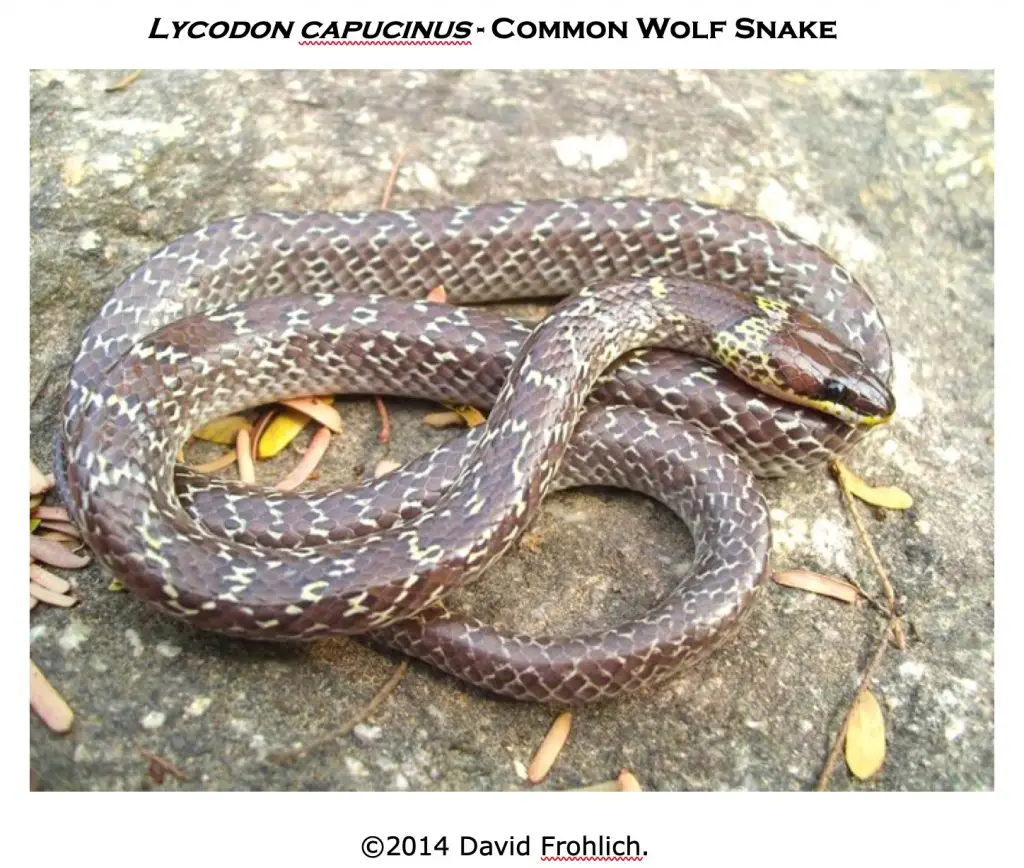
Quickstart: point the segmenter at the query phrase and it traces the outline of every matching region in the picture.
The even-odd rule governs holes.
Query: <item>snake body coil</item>
[[[311,639],[334,633],[364,633],[491,691],[516,698],[574,703],[606,698],[664,677],[720,641],[746,612],[767,573],[771,536],[765,507],[743,462],[763,475],[778,475],[821,463],[892,412],[889,342],[878,313],[860,286],[828,256],[765,221],[687,201],[625,199],[546,201],[410,212],[262,213],[210,225],[159,250],[119,286],[88,330],[71,373],[56,471],[70,511],[96,555],[131,591],[200,627],[258,639]],[[688,524],[696,541],[692,574],[649,615],[609,630],[565,640],[512,635],[450,612],[440,601],[450,590],[477,577],[519,537],[547,491],[580,483],[629,487],[661,500]],[[175,472],[174,456],[191,430],[210,416],[281,398],[334,392],[395,394],[491,407],[488,423],[385,477],[345,491],[283,494]],[[413,300],[444,284],[452,303],[571,294],[536,330],[486,312]]]

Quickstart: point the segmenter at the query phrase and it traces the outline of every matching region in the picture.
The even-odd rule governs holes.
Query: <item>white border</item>
[[[1021,631],[1012,625],[1020,615],[1019,491],[1020,365],[1014,357],[1022,315],[1015,257],[1020,255],[1020,160],[1024,151],[1019,129],[1020,75],[1011,66],[1017,33],[1003,12],[1004,4],[974,2],[956,10],[935,3],[771,3],[771,18],[837,18],[841,39],[822,43],[713,41],[490,41],[480,49],[372,49],[324,51],[251,42],[180,42],[161,45],[140,37],[155,15],[182,18],[267,18],[426,17],[607,18],[680,14],[682,3],[662,3],[614,4],[380,2],[368,7],[339,3],[168,3],[37,3],[20,8],[5,33],[4,116],[15,131],[27,129],[27,69],[47,66],[124,68],[221,66],[394,68],[489,67],[858,67],[998,67],[999,143],[997,254],[1007,281],[997,294],[1001,342],[997,344],[999,507],[997,511],[998,659],[1007,676],[1000,679],[998,741],[999,791],[1020,788],[1020,695],[1018,670]],[[359,864],[355,849],[363,834],[493,835],[631,832],[656,853],[644,865],[759,861],[772,851],[792,864],[874,862],[989,862],[1008,835],[1009,804],[1002,796],[899,797],[643,794],[632,798],[541,794],[369,794],[222,796],[216,806],[198,804],[199,796],[84,799],[67,795],[32,796],[27,804],[26,724],[15,725],[8,715],[4,741],[4,778],[22,798],[7,814],[9,834],[30,833],[26,844],[38,854],[55,845],[69,860],[102,859],[105,864],[291,864],[318,855],[338,864]],[[27,164],[17,132],[6,165],[13,202],[0,212],[9,249],[5,269],[9,315],[27,320],[27,257],[16,255],[26,238]],[[8,624],[4,671],[8,698],[24,689],[23,599],[7,604]],[[687,19],[767,17],[766,4],[749,2],[685,3]],[[27,383],[27,334],[19,331],[2,342],[10,382]],[[6,455],[19,457],[27,452],[27,426],[5,426]],[[5,502],[4,528],[23,527],[23,495]],[[430,864],[492,864],[496,860],[430,858]],[[956,347],[967,365],[971,348]],[[15,548],[8,556],[25,563]]]

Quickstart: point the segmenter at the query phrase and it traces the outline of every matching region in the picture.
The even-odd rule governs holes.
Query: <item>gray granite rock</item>
[[[616,194],[688,195],[763,213],[833,250],[873,290],[893,336],[900,418],[857,448],[850,464],[870,480],[900,485],[916,498],[913,511],[869,518],[870,531],[907,608],[909,648],[889,652],[872,686],[885,712],[890,750],[883,771],[869,784],[854,783],[840,766],[833,788],[986,789],[993,787],[993,81],[982,73],[826,72],[147,72],[124,91],[106,92],[120,72],[40,72],[31,76],[31,457],[48,465],[66,371],[81,332],[119,278],[165,241],[213,219],[262,207],[340,209],[376,205],[395,152],[410,147],[393,202],[405,206],[529,197]],[[37,608],[32,614],[31,655],[78,715],[72,734],[60,738],[32,719],[30,764],[49,789],[134,789],[154,787],[140,750],[152,751],[185,769],[190,781],[165,780],[164,789],[513,789],[525,787],[524,768],[551,720],[550,709],[493,700],[417,663],[364,727],[286,766],[267,761],[268,752],[314,740],[354,713],[386,681],[398,660],[351,640],[303,647],[265,647],[198,633],[107,587],[108,579],[93,569],[71,574],[83,603],[73,610]],[[735,641],[685,676],[624,701],[581,712],[546,787],[569,788],[609,779],[625,765],[650,789],[801,789],[811,786],[883,624],[873,611],[773,586]],[[476,610],[522,629],[552,631],[603,625],[638,613],[667,588],[688,556],[688,536],[662,507],[613,491],[553,497],[535,527],[538,550],[520,550],[462,597]],[[832,482],[825,472],[764,486],[776,526],[776,564],[854,575],[871,588],[876,582]],[[343,401],[346,435],[331,451],[324,478],[352,480],[384,456],[373,406]],[[424,406],[392,401],[396,434],[388,456],[409,458],[444,437],[420,424]],[[260,467],[266,479],[282,471],[273,464]]]

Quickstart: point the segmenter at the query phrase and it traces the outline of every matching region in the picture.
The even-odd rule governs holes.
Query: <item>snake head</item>
[[[767,382],[755,383],[761,389],[789,402],[807,406],[837,418],[853,426],[869,427],[888,421],[895,411],[895,400],[890,389],[870,368],[859,353],[842,343],[837,336],[811,315],[790,309],[785,327],[771,334],[763,345]]]

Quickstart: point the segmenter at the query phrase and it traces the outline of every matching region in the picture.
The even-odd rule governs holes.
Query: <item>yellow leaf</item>
[[[270,458],[275,456],[288,446],[301,431],[312,421],[309,416],[297,410],[290,408],[284,408],[267,426],[260,439],[257,450],[257,457],[262,458]]]
[[[41,520],[37,518],[30,518],[30,532],[34,531],[40,526]]]
[[[195,438],[218,444],[233,446],[235,442],[238,431],[251,425],[247,418],[236,415],[232,415],[215,420],[203,426],[192,434]]]
[[[468,427],[474,427],[486,423],[486,418],[480,411],[473,407],[468,405],[446,405],[459,416]]]
[[[845,743],[845,757],[847,765],[854,776],[861,780],[866,780],[876,774],[884,762],[886,749],[884,720],[881,709],[876,699],[870,691],[864,690],[858,699],[848,728]]]
[[[115,578],[110,581],[107,590],[111,592],[122,592],[126,590],[125,587],[120,580]]]
[[[911,496],[900,488],[893,486],[874,487],[868,484],[852,473],[845,465],[837,461],[835,465],[843,483],[850,493],[868,504],[894,510],[907,510],[914,504]]]
[[[257,450],[257,457],[263,459],[274,457],[290,444],[295,438],[311,421],[311,417],[306,413],[292,407],[285,406],[280,413],[276,415],[268,425],[260,438]],[[333,404],[333,396],[315,398],[317,402],[328,405]]]

